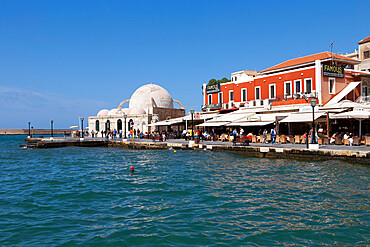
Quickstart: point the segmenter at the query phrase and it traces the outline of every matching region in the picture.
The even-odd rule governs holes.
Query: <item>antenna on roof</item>
[[[334,41],[330,44],[331,48],[331,65],[333,65],[333,51],[332,53],[334,43],[336,42]]]

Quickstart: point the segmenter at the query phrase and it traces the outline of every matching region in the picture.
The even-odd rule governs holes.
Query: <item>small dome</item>
[[[132,95],[130,100],[129,107],[130,109],[137,108],[142,108],[140,109],[151,107],[152,105],[152,98],[155,107],[168,108],[173,108],[173,100],[169,93],[163,88],[157,85],[153,84],[148,84],[143,86],[142,86],[135,91]]]
[[[118,109],[114,108],[115,109],[111,109],[108,113],[108,116],[115,116],[117,113]]]
[[[107,116],[109,111],[110,110],[104,109],[103,109],[99,111],[97,115],[97,116],[102,117]]]
[[[131,110],[132,109],[126,108],[122,109],[123,113],[126,114],[130,114]]]
[[[139,115],[146,114],[146,111],[144,109],[140,108],[135,108],[130,110],[130,115]]]

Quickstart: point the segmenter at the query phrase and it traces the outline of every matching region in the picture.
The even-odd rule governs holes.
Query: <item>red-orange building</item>
[[[358,71],[353,69],[361,61],[344,56],[328,52],[323,52],[289,60],[259,72],[241,71],[231,74],[231,82],[209,86],[205,84],[203,88],[204,92],[203,107],[204,111],[208,110],[223,109],[246,106],[253,107],[263,106],[268,107],[297,104],[301,105],[310,104],[310,99],[317,99],[317,105],[322,106],[328,104],[336,103],[343,99],[348,99],[354,101],[362,95],[361,80],[362,77],[369,77],[370,73]]]

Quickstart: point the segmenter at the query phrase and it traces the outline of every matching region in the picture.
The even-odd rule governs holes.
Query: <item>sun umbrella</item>
[[[358,119],[359,121],[359,136],[361,139],[361,123],[363,119],[369,119],[370,117],[370,112],[369,110],[361,109],[354,109],[353,111],[345,112],[336,114],[332,116],[332,118],[337,119]]]
[[[71,126],[68,128],[73,129],[78,129],[80,127],[76,126]]]

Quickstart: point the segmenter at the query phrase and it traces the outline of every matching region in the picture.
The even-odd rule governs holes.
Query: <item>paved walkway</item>
[[[336,145],[320,145],[320,149],[325,150],[338,150],[359,151],[370,151],[370,146],[360,145],[362,146],[356,146]],[[250,143],[250,146],[262,147],[274,147],[287,148],[300,149],[304,149],[307,147],[306,144],[275,144],[277,145],[258,143]],[[201,141],[200,144],[209,145],[215,145],[230,146],[234,144],[232,142],[210,141]],[[190,141],[186,141],[183,139],[170,139],[165,142],[174,143],[187,143]],[[134,138],[134,142],[152,142],[152,140],[150,139],[142,139]],[[105,138],[93,138],[87,137],[89,138],[85,138],[85,140],[108,140]],[[118,141],[123,140],[118,138],[117,139],[113,139]]]

